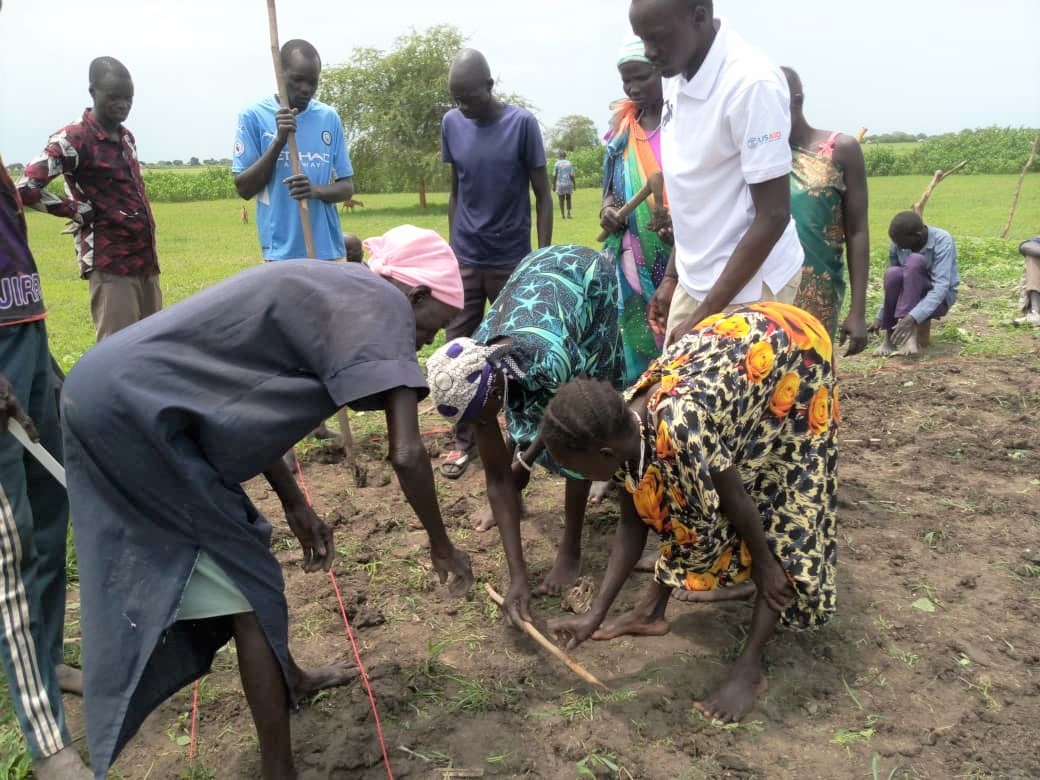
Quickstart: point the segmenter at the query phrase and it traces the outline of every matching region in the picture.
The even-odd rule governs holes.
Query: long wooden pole
[[[277,17],[275,0],[267,0],[271,49],[277,84],[279,99],[282,108],[290,108],[282,64],[277,25]],[[308,258],[316,258],[312,228],[306,199],[299,199],[297,203],[302,226],[306,251]],[[291,164],[294,175],[300,175],[300,162],[295,133],[290,133],[287,140]]]
[[[559,660],[584,681],[608,691],[609,688],[548,639],[530,623],[526,621],[521,621],[521,628],[526,633],[537,643]],[[485,583],[485,589],[491,599],[500,607],[504,604],[504,599],[489,583]]]
[[[1036,157],[1038,146],[1040,146],[1040,134],[1034,138],[1030,154],[1018,180],[1011,208],[1007,222],[1001,234],[1001,239],[1006,239],[1010,232],[1015,214],[1018,204],[1023,183],[1026,175],[1032,166]]]

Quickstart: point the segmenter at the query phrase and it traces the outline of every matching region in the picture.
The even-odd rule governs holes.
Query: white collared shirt
[[[716,37],[703,64],[689,81],[682,75],[663,79],[664,106],[662,118],[662,164],[671,208],[679,282],[694,299],[703,300],[716,282],[737,245],[750,226],[756,213],[748,186],[791,174],[789,89],[781,71],[760,52],[730,30],[723,20],[715,19]],[[763,282],[778,293],[802,267],[804,256],[793,218],[757,273],[730,303],[759,301]]]

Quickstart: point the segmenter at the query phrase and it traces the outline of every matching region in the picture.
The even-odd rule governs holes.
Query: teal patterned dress
[[[508,373],[506,420],[509,435],[523,450],[535,440],[545,408],[562,385],[581,376],[612,382],[618,388],[624,371],[624,357],[617,317],[617,278],[614,268],[600,253],[580,245],[549,246],[531,253],[518,265],[472,338],[485,345],[505,337],[513,342],[505,363],[516,368]],[[581,478],[557,465],[546,449],[537,461],[555,473]]]

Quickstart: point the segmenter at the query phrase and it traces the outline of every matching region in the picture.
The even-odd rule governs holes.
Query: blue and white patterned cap
[[[432,398],[439,413],[453,423],[472,419],[477,416],[485,404],[492,385],[491,380],[494,368],[494,358],[506,350],[507,346],[487,346],[465,336],[446,343],[427,360],[426,366],[427,378]]]

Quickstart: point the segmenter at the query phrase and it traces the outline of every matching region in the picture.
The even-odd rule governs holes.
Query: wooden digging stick
[[[1033,140],[1030,154],[1018,180],[1009,215],[1007,222],[1000,236],[1001,239],[1007,239],[1011,229],[1018,204],[1024,179],[1033,164],[1037,154],[1038,146],[1040,146],[1040,135],[1037,135]]]
[[[277,24],[276,0],[267,0],[271,50],[280,103],[283,108],[290,108],[281,57]],[[353,473],[356,487],[363,487],[366,481],[365,475],[358,464],[346,410],[342,410],[336,415],[340,428],[340,444],[344,452],[345,458]],[[316,258],[313,234],[307,199],[299,199],[298,204],[298,211],[303,231],[306,253],[308,258]],[[300,161],[295,133],[290,133],[287,140],[291,166],[294,175],[300,174]]]
[[[656,172],[648,177],[642,188],[627,202],[619,209],[618,215],[622,220],[626,219],[636,208],[652,194],[656,192],[663,192],[663,176],[660,172]],[[606,240],[611,233],[604,229],[598,236],[597,241],[602,242]],[[659,202],[655,204],[658,208],[663,204]]]
[[[526,633],[542,647],[563,663],[573,672],[583,680],[588,683],[599,687],[606,691],[611,690],[547,638],[530,623],[526,621],[521,621],[521,628]],[[504,603],[504,599],[489,583],[485,583],[485,588],[490,598],[501,608]]]
[[[271,49],[277,84],[279,99],[282,108],[290,108],[281,58],[277,26],[277,18],[275,0],[267,0]],[[307,257],[312,259],[316,257],[312,228],[306,199],[301,199],[297,201],[303,233]],[[287,143],[293,175],[300,175],[300,162],[295,133],[289,133]]]

